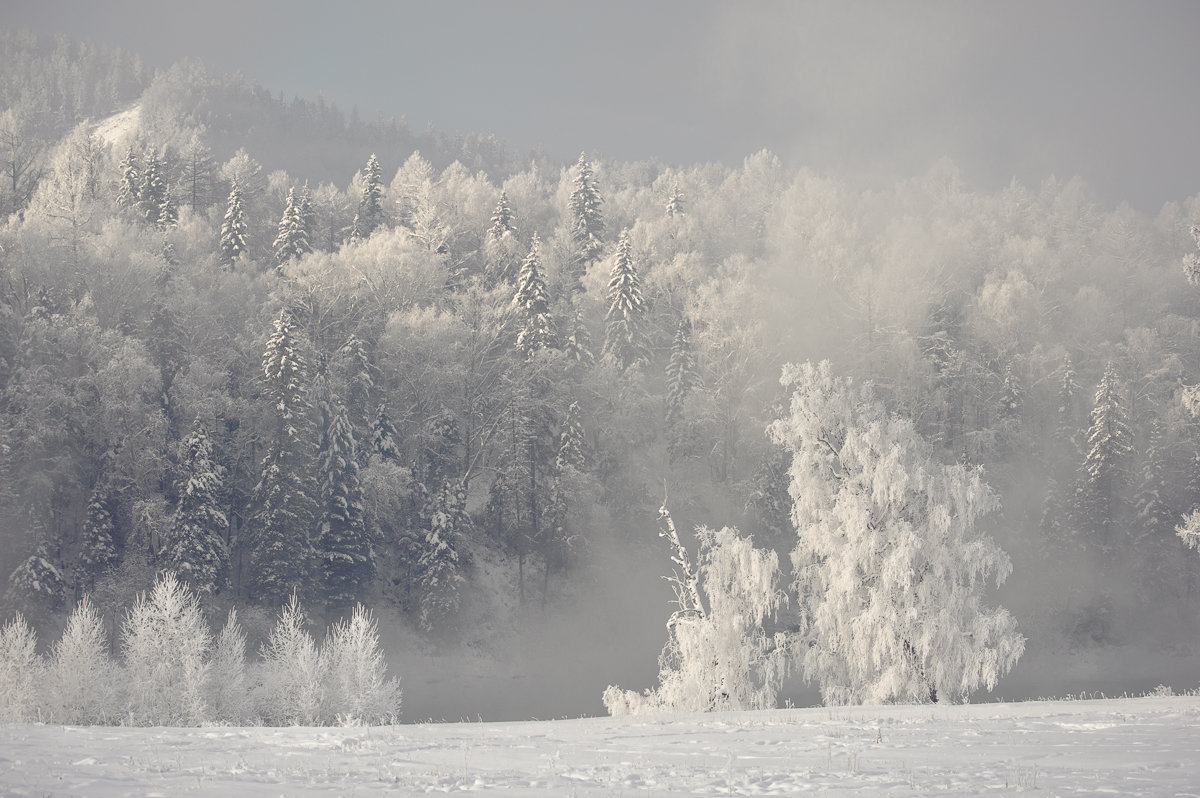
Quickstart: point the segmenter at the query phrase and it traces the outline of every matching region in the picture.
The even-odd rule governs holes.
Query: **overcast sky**
[[[363,116],[405,116],[415,130],[431,121],[448,132],[491,131],[520,153],[539,146],[562,159],[582,150],[622,160],[656,158],[678,165],[713,159],[734,163],[765,146],[793,164],[863,173],[915,174],[943,155],[955,160],[972,183],[992,189],[1016,177],[1032,185],[1051,175],[1084,177],[1107,203],[1127,200],[1146,212],[1200,192],[1200,2],[1155,0],[995,0],[991,2],[721,2],[717,0],[607,0],[587,2],[414,2],[171,0],[0,0],[0,24],[85,37],[139,52],[150,66],[165,66],[185,56],[198,57],[216,71],[240,71],[272,90],[314,98],[318,92],[347,109],[356,104]]]

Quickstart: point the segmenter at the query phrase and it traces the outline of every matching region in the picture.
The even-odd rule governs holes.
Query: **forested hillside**
[[[1001,507],[982,522],[1014,563],[1001,597],[1034,650],[1087,652],[1117,645],[1188,653],[1197,645],[1200,562],[1174,529],[1200,502],[1200,426],[1181,400],[1200,377],[1200,289],[1184,275],[1200,198],[1149,216],[1097,203],[1077,179],[985,192],[967,185],[948,161],[901,182],[870,185],[785,164],[766,151],[734,164],[617,163],[587,152],[574,163],[521,160],[489,137],[410,133],[401,122],[361,121],[320,100],[285,101],[240,77],[214,76],[192,63],[150,77],[130,55],[10,33],[0,35],[0,166],[0,563],[4,617],[19,609],[52,639],[85,593],[112,626],[161,570],[175,571],[216,619],[232,606],[277,610],[294,592],[321,621],[334,622],[360,601],[432,642],[481,646],[549,613],[570,618],[621,585],[616,563],[668,562],[654,519],[665,496],[681,527],[729,524],[785,557],[794,548],[787,453],[764,432],[788,407],[780,376],[785,363],[828,359],[837,373],[869,383],[887,409],[909,419],[941,463],[980,466]],[[801,623],[782,609],[780,628]]]

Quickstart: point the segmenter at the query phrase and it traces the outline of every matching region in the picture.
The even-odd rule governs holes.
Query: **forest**
[[[828,518],[808,480],[822,468],[798,413],[824,414],[882,428],[969,520],[954,535],[978,566],[1000,636],[1024,635],[1025,657],[1059,657],[1093,677],[1106,652],[1136,652],[1148,661],[1195,656],[1200,630],[1200,516],[1185,520],[1200,504],[1200,259],[1200,196],[1149,216],[1126,205],[1104,207],[1078,178],[973,188],[949,160],[886,185],[816,172],[762,150],[735,164],[620,163],[586,151],[573,163],[516,154],[487,134],[412,133],[402,120],[349,117],[326,100],[285,99],[240,76],[216,75],[193,61],[151,74],[131,53],[9,30],[0,38],[0,618],[20,611],[44,645],[60,636],[84,597],[112,640],[165,572],[187,587],[214,630],[236,609],[252,651],[266,651],[279,608],[302,604],[314,629],[346,629],[360,604],[435,657],[490,650],[535,625],[587,626],[601,605],[624,606],[622,593],[645,597],[630,623],[661,631],[671,612],[665,576],[692,552],[715,575],[725,557],[777,568],[782,595],[757,608],[770,636],[805,630],[820,620],[799,586],[804,563],[831,556],[798,544],[797,519]],[[830,661],[804,669],[828,701],[938,700],[931,675],[917,688],[846,691]],[[1019,683],[1029,695],[1060,688],[1031,671]],[[661,506],[680,530],[673,544],[659,536]],[[827,384],[825,400],[796,386]],[[861,546],[900,545],[884,536]]]

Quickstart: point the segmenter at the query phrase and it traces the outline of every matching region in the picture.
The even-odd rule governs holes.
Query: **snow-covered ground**
[[[126,728],[19,725],[0,727],[0,794],[21,796],[242,795],[331,796],[503,791],[506,796],[619,796],[885,793],[889,795],[1032,793],[1038,795],[1200,796],[1200,697],[1156,697],[1133,699],[935,706],[820,708],[648,718],[599,718],[511,723],[459,723],[367,728]]]

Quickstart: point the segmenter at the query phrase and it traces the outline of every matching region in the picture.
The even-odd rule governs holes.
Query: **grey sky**
[[[1108,204],[1126,200],[1146,211],[1200,192],[1200,90],[1200,3],[1192,1],[1037,0],[975,2],[718,2],[714,0],[571,2],[256,2],[252,0],[63,2],[50,0],[0,0],[2,25],[83,36],[139,52],[152,67],[194,55],[218,71],[240,70],[274,91],[326,98],[363,114],[404,115],[417,130],[430,121],[449,131],[492,131],[520,152],[538,146],[563,159],[582,149],[620,159],[658,158],[676,165],[714,159],[732,163],[766,146],[792,164],[870,174],[919,172],[942,155],[955,159],[971,182],[993,189],[1014,177],[1032,185],[1049,175],[1084,177]]]

